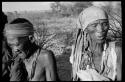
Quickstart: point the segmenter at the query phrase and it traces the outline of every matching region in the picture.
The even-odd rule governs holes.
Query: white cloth
[[[111,42],[110,41],[109,46],[106,53],[106,51],[103,52],[102,61],[102,69],[104,65],[103,65],[105,61],[107,62],[107,66],[110,68],[110,72],[108,73],[108,77],[112,79],[113,80],[115,80],[116,75],[117,61],[117,56],[115,50],[115,42]]]
[[[104,46],[104,49],[102,57],[102,64],[101,65],[103,69],[104,63],[106,61],[107,61],[107,65],[110,69],[110,70],[107,76],[106,76],[106,77],[102,75],[104,74],[100,75],[95,69],[91,69],[81,70],[77,72],[77,76],[81,79],[79,80],[86,81],[106,81],[110,80],[108,79],[109,77],[111,79],[114,81],[117,74],[116,73],[116,68],[117,64],[116,66],[117,60],[117,56],[115,50],[115,42],[111,42],[110,44],[109,42],[109,47],[107,49],[107,53],[105,49],[106,49],[106,46]],[[108,78],[105,78],[107,77],[108,77]]]
[[[73,55],[71,54],[70,58],[69,59],[70,63],[73,64]],[[72,44],[72,52],[70,53],[73,53],[74,49],[74,46]]]
[[[104,76],[99,74],[96,70],[92,69],[89,69],[85,70],[81,70],[77,72],[77,74],[81,81],[109,81],[109,79],[105,77]]]
[[[108,19],[108,15],[107,14],[104,10],[100,8],[95,6],[91,6],[91,7],[85,9],[81,12],[77,21],[77,26],[78,28],[82,28],[84,32],[85,29],[88,25],[89,24],[94,21],[101,19]],[[81,23],[81,24],[80,25],[80,23]]]

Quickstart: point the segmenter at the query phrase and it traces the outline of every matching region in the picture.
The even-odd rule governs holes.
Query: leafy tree
[[[116,6],[110,5],[103,7],[107,12],[109,16],[109,22],[110,26],[108,34],[108,38],[112,40],[122,40],[122,25],[121,12],[121,3],[118,3]]]
[[[92,6],[92,2],[88,1],[89,2],[75,2],[73,9],[74,13],[74,14],[78,15],[83,9],[88,7],[91,6]]]
[[[55,3],[51,3],[50,7],[51,7],[53,14],[57,15],[60,10],[60,4],[61,6],[60,2],[53,2]]]

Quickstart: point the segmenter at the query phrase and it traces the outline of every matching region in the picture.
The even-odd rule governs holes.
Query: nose
[[[18,45],[19,43],[18,39],[14,39],[13,42],[13,44]]]
[[[98,24],[96,28],[97,28],[97,32],[101,33],[103,30],[101,24]]]

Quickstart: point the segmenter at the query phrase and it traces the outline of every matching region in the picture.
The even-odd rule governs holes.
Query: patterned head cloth
[[[33,28],[33,26],[31,24],[27,23],[19,23],[15,24],[6,24],[5,27],[4,32],[6,37],[7,36],[12,36],[19,37],[32,35],[34,31]]]
[[[106,12],[100,8],[98,7],[92,6],[88,8],[87,8],[83,11],[81,13],[78,18],[77,22],[77,26],[78,28],[82,28],[83,30],[83,32],[88,25],[90,23],[99,19],[108,19],[108,16]]]
[[[76,74],[76,71],[77,73],[80,69],[80,65],[82,54],[83,51],[84,53],[87,46],[88,48],[87,33],[85,31],[86,27],[87,29],[88,24],[89,24],[94,21],[101,19],[108,19],[108,15],[107,14],[103,9],[93,6],[92,6],[88,8],[87,8],[81,12],[78,18],[76,26],[79,30],[78,31],[74,47],[72,47],[72,51],[71,55],[70,60],[73,65],[73,80],[77,80],[78,78]]]

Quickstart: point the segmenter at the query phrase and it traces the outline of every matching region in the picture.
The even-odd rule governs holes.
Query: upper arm
[[[45,56],[44,54],[45,59],[46,63],[45,61],[45,66],[46,76],[46,80],[49,81],[53,81],[57,79],[56,76],[57,78],[57,72],[56,74],[57,70],[56,67],[56,63],[54,55],[52,52],[48,52],[48,54],[47,52]]]
[[[116,42],[115,46],[116,44],[115,49],[117,56],[117,63],[122,64],[122,48],[121,43],[117,42]]]

